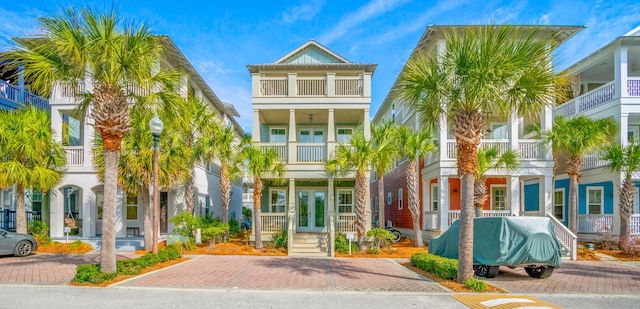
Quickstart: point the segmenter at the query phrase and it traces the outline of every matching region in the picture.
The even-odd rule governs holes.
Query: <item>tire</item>
[[[400,240],[402,236],[401,232],[397,230],[393,229],[390,229],[392,230],[388,230],[394,235],[394,238],[390,240],[395,243],[400,241]]]
[[[499,266],[479,265],[475,265],[473,266],[474,274],[479,277],[493,278],[497,276],[499,272]]]
[[[486,276],[486,278],[493,278],[497,276],[499,272],[499,266],[489,266],[489,270]]]
[[[550,266],[542,266],[538,267],[525,267],[525,270],[529,276],[533,278],[544,279],[549,277],[553,273],[554,267]]]
[[[33,248],[33,244],[30,242],[26,240],[21,240],[17,245],[14,251],[14,255],[20,257],[27,256],[31,253]]]

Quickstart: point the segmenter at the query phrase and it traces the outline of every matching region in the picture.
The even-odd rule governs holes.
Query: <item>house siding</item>
[[[607,181],[605,182],[601,182],[585,184],[579,184],[578,193],[578,214],[588,214],[586,209],[587,205],[587,193],[586,191],[587,187],[603,187],[604,190],[603,195],[603,203],[604,201],[603,210],[603,214],[613,214],[613,193],[614,195],[613,182],[611,181]],[[567,192],[569,192],[567,188]]]

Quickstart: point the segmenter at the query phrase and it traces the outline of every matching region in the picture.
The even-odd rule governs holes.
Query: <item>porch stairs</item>
[[[324,233],[297,233],[293,235],[293,240],[289,254],[289,256],[319,256],[326,257],[330,255],[330,249],[329,251],[330,244],[328,234]]]

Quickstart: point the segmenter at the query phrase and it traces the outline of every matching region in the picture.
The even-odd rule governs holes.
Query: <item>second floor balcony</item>
[[[510,149],[514,150],[517,154],[520,161],[536,161],[551,160],[551,158],[546,145],[542,139],[519,139],[516,144],[511,141],[502,139],[482,139],[480,147],[497,148],[500,154],[501,154]],[[439,161],[452,161],[457,159],[457,142],[453,139],[448,139],[441,144],[439,148],[442,154],[437,151],[427,154],[425,158],[425,164],[429,165]]]
[[[12,110],[13,109],[17,109],[21,107],[21,105],[33,105],[42,110],[49,111],[49,101],[47,98],[41,97],[12,84],[8,82],[0,80],[0,108]]]
[[[329,74],[321,76],[299,76],[295,74],[290,74],[286,76],[254,76],[254,97],[370,97],[370,88],[362,75],[358,76],[337,76],[334,74]]]

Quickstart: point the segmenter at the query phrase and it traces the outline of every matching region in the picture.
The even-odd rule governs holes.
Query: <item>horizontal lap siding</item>
[[[538,183],[535,184],[530,184],[523,186],[524,193],[523,191],[524,201],[524,211],[538,211],[540,203],[540,187]]]

